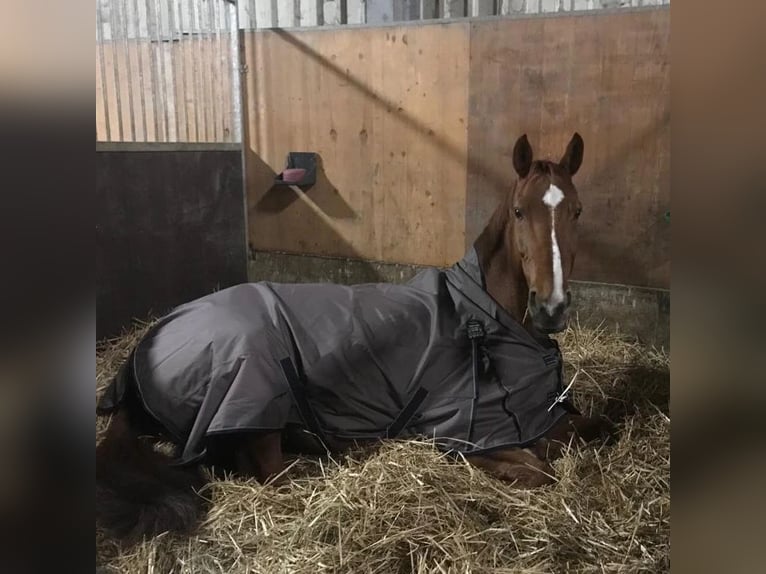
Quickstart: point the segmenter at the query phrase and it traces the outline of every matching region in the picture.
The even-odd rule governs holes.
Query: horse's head
[[[508,205],[512,224],[507,226],[510,241],[518,253],[529,290],[527,310],[535,328],[544,333],[560,332],[566,326],[571,298],[568,281],[573,268],[577,247],[577,221],[582,210],[577,191],[572,181],[582,162],[584,146],[581,136],[575,132],[560,162],[533,160],[533,152],[525,134],[516,141],[513,153],[513,164],[519,179]]]

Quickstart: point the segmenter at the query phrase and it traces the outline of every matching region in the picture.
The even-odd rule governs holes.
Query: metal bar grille
[[[336,26],[348,24],[368,24],[375,25],[401,21],[416,21],[434,19],[454,19],[468,17],[483,17],[546,13],[669,5],[670,0],[239,0],[238,5],[239,28],[243,29],[285,27],[311,27],[327,25]]]
[[[510,15],[669,5],[667,0],[96,0],[96,41],[97,141],[188,142],[240,142],[242,136],[238,30],[280,26],[313,26],[359,24],[373,25],[406,20],[418,21],[435,18],[498,17]]]

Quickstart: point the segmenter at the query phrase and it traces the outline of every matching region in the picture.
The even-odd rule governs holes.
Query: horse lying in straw
[[[406,285],[242,284],[180,306],[158,322],[137,345],[98,405],[99,414],[115,414],[104,439],[97,447],[97,520],[113,535],[130,541],[165,531],[190,531],[207,506],[195,491],[204,485],[201,462],[255,477],[264,483],[283,472],[283,449],[304,451],[313,444],[319,452],[337,452],[362,441],[429,436],[440,449],[456,453],[497,477],[529,488],[554,481],[550,460],[575,433],[586,441],[608,436],[612,429],[604,419],[581,417],[564,397],[561,356],[556,342],[546,335],[565,328],[571,297],[566,285],[575,260],[577,220],[582,210],[572,178],[582,163],[583,140],[575,133],[559,163],[536,160],[525,135],[516,142],[512,161],[519,178],[467,255],[448,270],[425,269]],[[156,451],[148,438],[168,440],[178,447],[175,460]]]

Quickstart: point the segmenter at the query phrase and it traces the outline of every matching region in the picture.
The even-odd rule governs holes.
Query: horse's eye
[[[582,208],[577,208],[574,215],[575,219],[578,219],[580,216],[582,212]]]
[[[514,214],[516,218],[520,220],[523,218],[523,214],[521,210],[519,208],[515,208],[514,210]]]

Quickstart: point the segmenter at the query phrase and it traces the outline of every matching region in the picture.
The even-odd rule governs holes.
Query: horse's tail
[[[168,531],[180,533],[190,532],[197,525],[207,508],[207,503],[196,491],[206,482],[199,466],[182,467],[171,465],[171,459],[155,450],[152,444],[140,439],[138,430],[131,425],[131,420],[126,411],[122,408],[114,416],[104,438],[96,448],[96,521],[109,534],[124,541],[133,542]]]

